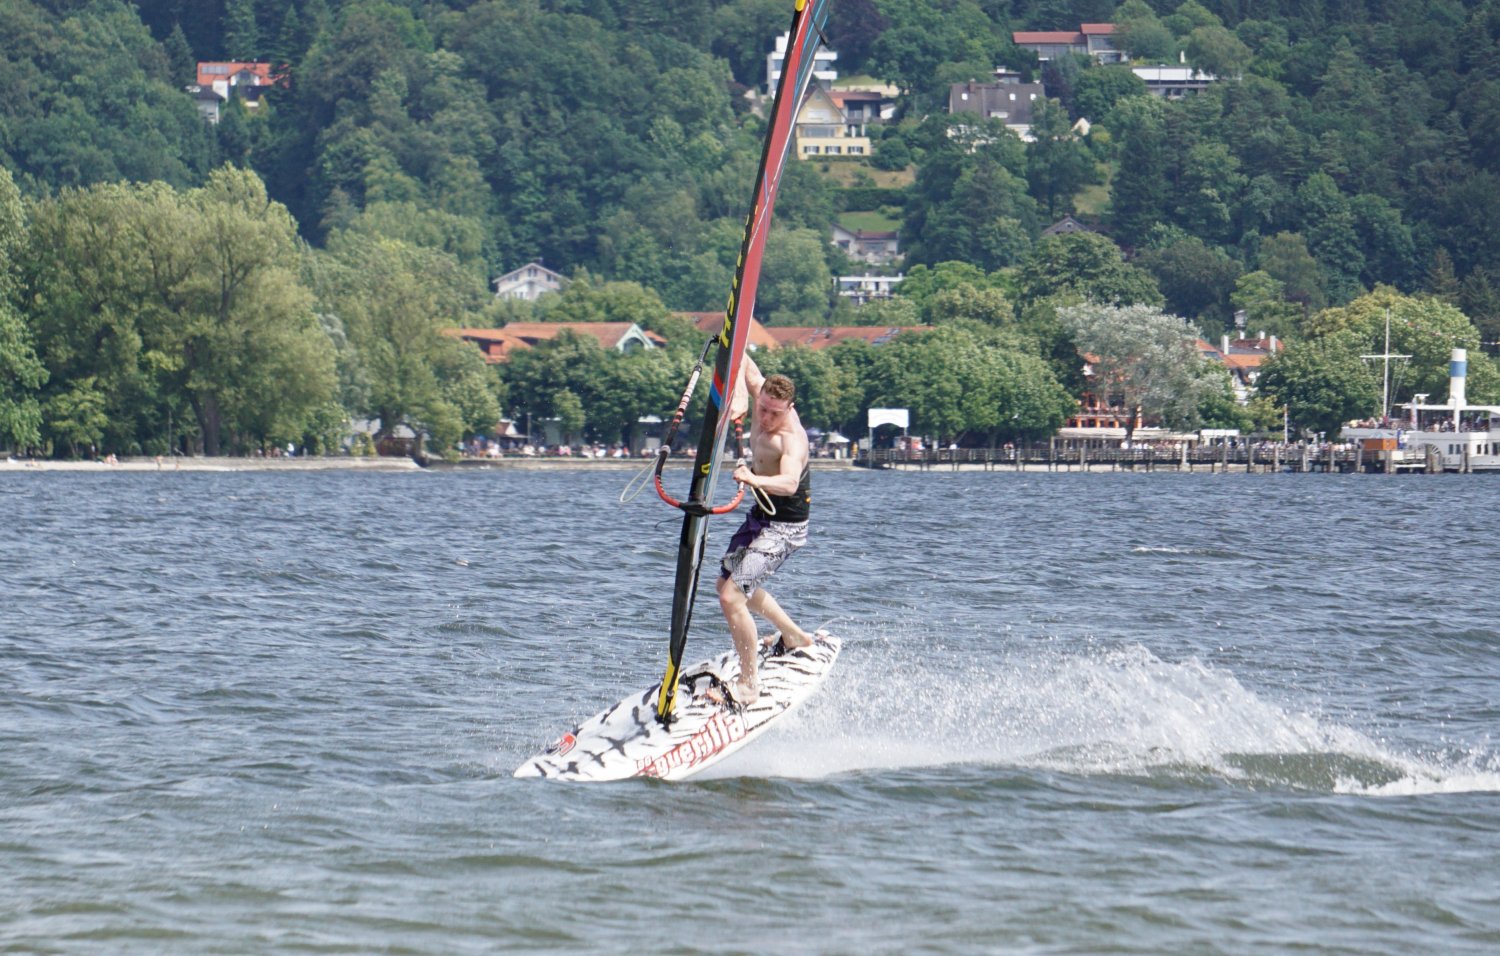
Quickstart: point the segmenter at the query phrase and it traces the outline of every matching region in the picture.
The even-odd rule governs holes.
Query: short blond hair
[[[789,404],[795,402],[796,387],[792,380],[785,375],[773,374],[766,377],[762,385],[762,391],[773,398],[787,401]]]

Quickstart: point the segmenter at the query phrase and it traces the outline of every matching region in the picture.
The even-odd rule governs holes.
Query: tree
[[[870,372],[870,402],[911,409],[914,427],[938,438],[955,439],[971,434],[987,437],[991,443],[1002,438],[1021,438],[1050,433],[1060,426],[1076,404],[1040,359],[1004,349],[993,340],[956,325],[917,334],[904,334],[875,352]]]
[[[1110,220],[1123,243],[1132,244],[1142,241],[1152,227],[1165,218],[1169,185],[1165,173],[1169,165],[1168,145],[1163,118],[1164,108],[1156,98],[1132,98],[1120,104],[1115,111],[1115,122],[1120,128],[1120,163],[1111,186]]]
[[[386,437],[402,424],[430,436],[442,448],[462,437],[462,431],[490,428],[498,418],[499,383],[487,372],[475,346],[446,334],[444,330],[470,325],[469,317],[485,296],[481,286],[449,255],[389,239],[374,239],[355,233],[338,233],[330,240],[330,254],[322,260],[324,280],[319,290],[320,308],[339,316],[359,359],[365,383],[365,405],[350,410],[380,420],[380,436]]]
[[[1112,65],[1085,69],[1076,84],[1073,113],[1077,117],[1087,118],[1092,123],[1108,123],[1110,115],[1118,103],[1129,98],[1149,95],[1145,82],[1133,72],[1128,65]]]
[[[294,226],[285,208],[270,200],[256,175],[226,167],[213,173],[204,187],[179,193],[166,184],[97,186],[38,204],[28,254],[39,353],[52,375],[50,399],[88,377],[106,412],[105,443],[126,452],[151,445],[165,451],[181,433],[183,405],[191,409],[205,454],[218,455],[226,442],[239,449],[260,441],[300,437],[334,395],[332,348],[313,312],[311,293],[300,282],[301,261]],[[84,422],[72,409],[86,406],[70,399],[69,421]]]
[[[262,54],[260,35],[256,19],[256,0],[225,0],[224,51],[228,59],[239,61],[250,61],[258,59]]]
[[[1046,237],[1040,240],[1022,265],[1017,281],[1022,305],[1055,295],[1071,293],[1097,302],[1156,305],[1162,302],[1161,294],[1150,274],[1125,262],[1121,251],[1106,237],[1095,233],[1080,232]]]
[[[1195,27],[1188,36],[1184,46],[1188,61],[1198,70],[1223,79],[1238,77],[1252,61],[1253,54],[1249,47],[1231,32],[1218,23]]]
[[[1085,144],[1072,130],[1067,113],[1056,100],[1044,99],[1036,103],[1032,129],[1033,142],[1027,147],[1027,175],[1033,197],[1045,206],[1048,219],[1055,218],[1060,211],[1071,211],[1073,194],[1097,178],[1094,162]]]
[[[1182,319],[1146,306],[1118,306],[1089,304],[1059,309],[1059,320],[1074,333],[1079,351],[1093,357],[1093,388],[1102,400],[1106,395],[1119,395],[1128,412],[1127,441],[1133,435],[1135,415],[1160,416],[1168,427],[1189,428],[1196,426],[1204,400],[1220,385],[1215,371],[1200,354],[1193,334]]]
[[[10,172],[0,166],[0,444],[16,448],[25,448],[41,444],[41,407],[36,395],[48,373],[35,354],[29,330],[14,306],[18,283],[18,255],[24,248],[26,241],[25,209]]]
[[[766,249],[754,310],[774,324],[791,325],[821,322],[828,313],[833,281],[823,253],[824,239],[810,229],[781,230],[774,227]]]
[[[1167,308],[1176,314],[1196,318],[1205,331],[1212,332],[1227,326],[1230,318],[1229,300],[1241,271],[1240,265],[1220,249],[1212,248],[1196,237],[1181,237],[1173,242],[1141,251],[1137,262],[1153,275],[1165,298]]]
[[[1171,32],[1161,21],[1154,10],[1143,0],[1126,0],[1116,11],[1114,19],[1116,26],[1115,43],[1133,59],[1148,63],[1170,62],[1175,59],[1175,41]]]
[[[1412,356],[1407,362],[1393,368],[1392,404],[1398,404],[1421,392],[1433,397],[1447,395],[1449,363],[1453,347],[1470,351],[1469,391],[1470,401],[1481,401],[1494,382],[1492,364],[1478,353],[1480,334],[1467,317],[1455,307],[1432,298],[1403,296],[1391,287],[1380,287],[1343,307],[1324,310],[1306,324],[1310,336],[1330,339],[1347,346],[1355,356],[1384,353],[1386,312],[1390,312],[1391,352]]]
[[[1287,408],[1289,421],[1298,428],[1336,435],[1345,421],[1369,416],[1379,404],[1379,391],[1370,370],[1357,356],[1357,347],[1349,337],[1328,337],[1294,344],[1271,356],[1263,366],[1257,385],[1258,391],[1279,406]]]
[[[1306,242],[1299,233],[1279,233],[1264,240],[1259,251],[1259,268],[1282,284],[1287,300],[1299,303],[1307,315],[1323,309],[1327,301],[1324,291],[1323,272],[1318,262],[1309,254]]]
[[[1247,331],[1260,332],[1289,339],[1299,334],[1303,313],[1299,306],[1287,300],[1284,285],[1266,272],[1257,270],[1240,276],[1230,297],[1232,308],[1246,312]]]

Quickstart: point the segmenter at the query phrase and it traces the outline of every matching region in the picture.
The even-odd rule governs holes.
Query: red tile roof
[[[274,74],[272,64],[261,62],[217,61],[202,61],[197,63],[197,85],[208,86],[217,81],[225,81],[242,72],[248,72],[254,75],[257,81],[256,85],[272,85],[284,79],[284,74]]]
[[[1018,31],[1013,33],[1013,43],[1018,44],[1080,44],[1084,42],[1084,37],[1082,33],[1077,31],[1048,31],[1032,32]]]
[[[723,325],[725,313],[721,311],[715,312],[689,312],[673,313],[690,320],[704,333],[716,333]],[[764,325],[752,317],[750,323],[748,343],[758,348],[775,348],[778,344],[777,340],[769,333]]]
[[[556,337],[564,330],[595,338],[602,348],[615,348],[634,323],[624,322],[582,322],[530,323],[514,322],[498,329],[457,328],[444,330],[444,334],[476,343],[484,354],[488,363],[493,364],[505,361],[515,349],[527,348]],[[645,335],[654,345],[665,346],[666,340],[655,332],[645,331]]]
[[[799,345],[814,349],[826,348],[844,341],[863,340],[873,345],[884,344],[901,333],[927,331],[930,326],[898,327],[872,326],[846,326],[842,327],[771,327],[766,329],[780,345]]]

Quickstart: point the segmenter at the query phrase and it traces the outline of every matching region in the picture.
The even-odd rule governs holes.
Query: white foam
[[[1229,671],[1193,659],[1165,662],[1140,645],[1082,653],[1043,648],[985,662],[929,645],[916,655],[911,644],[854,640],[819,695],[753,746],[725,763],[717,776],[774,776],[814,778],[840,773],[962,764],[1010,766],[1079,774],[1207,774],[1257,784],[1379,796],[1424,793],[1500,791],[1500,761],[1491,753],[1472,754],[1459,765],[1405,755],[1353,728],[1266,699],[1246,687]]]

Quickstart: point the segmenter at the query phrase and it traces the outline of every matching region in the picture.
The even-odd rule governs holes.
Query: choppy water
[[[1309,953],[1489,953],[1500,949],[1500,616],[1495,479],[1483,477],[922,474],[817,474],[812,546],[778,574],[778,596],[807,624],[832,619],[847,648],[822,695],[704,781],[577,786],[511,779],[513,766],[575,721],[660,676],[676,520],[655,500],[617,505],[621,472],[3,475],[0,489],[0,952],[268,952]],[[715,606],[704,601],[690,656],[724,648]]]

